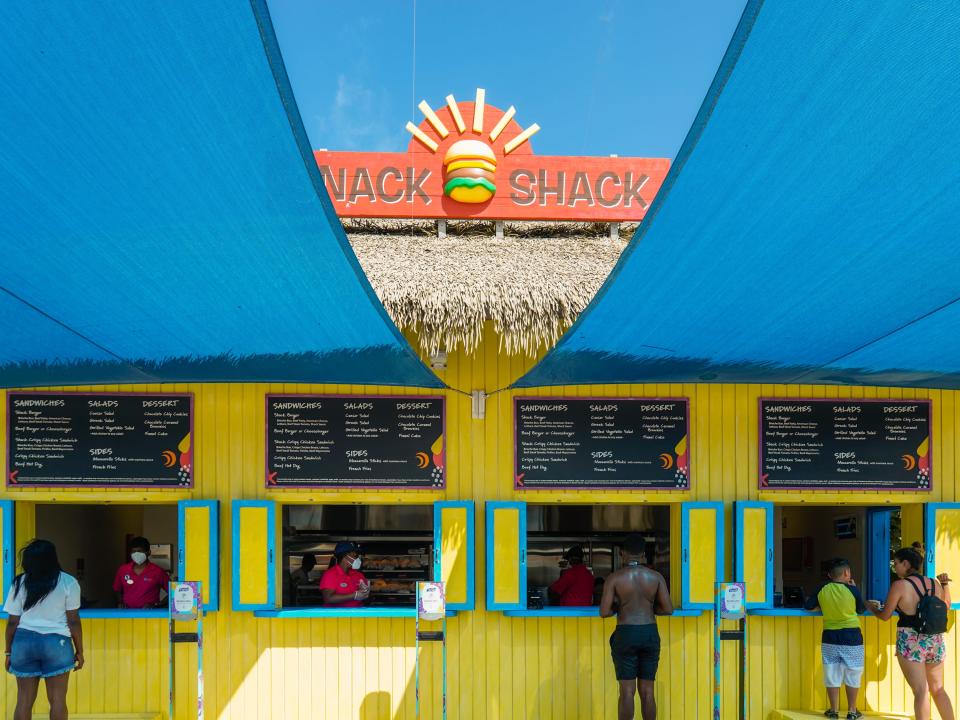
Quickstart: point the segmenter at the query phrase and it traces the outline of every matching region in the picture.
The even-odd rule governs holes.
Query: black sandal
[[[824,712],[824,715],[826,718],[837,719],[839,718],[839,712],[829,709]]]
[[[863,713],[858,710],[854,711],[849,711],[846,716],[847,720],[858,720],[863,717]]]

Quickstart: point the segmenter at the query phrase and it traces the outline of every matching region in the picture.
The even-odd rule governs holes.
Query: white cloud
[[[337,88],[326,115],[315,117],[317,132],[315,142],[318,146],[334,150],[377,151],[402,151],[406,143],[402,119],[388,116],[390,107],[386,88],[371,88],[358,81],[352,81],[342,74],[337,78]]]

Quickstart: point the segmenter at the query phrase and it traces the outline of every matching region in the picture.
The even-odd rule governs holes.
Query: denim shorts
[[[12,644],[10,672],[16,677],[51,677],[63,674],[73,670],[75,663],[75,654],[71,638],[58,634],[42,634],[20,628],[17,628]]]

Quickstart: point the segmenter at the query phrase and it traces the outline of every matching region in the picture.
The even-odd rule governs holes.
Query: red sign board
[[[446,106],[435,111],[424,102],[420,106],[426,117],[419,126],[407,125],[413,136],[406,153],[314,152],[333,204],[341,217],[488,219],[516,220],[640,221],[644,216],[669,170],[669,159],[565,156],[537,156],[531,149],[529,139],[539,128],[535,124],[525,130],[513,119],[515,111],[512,107],[505,112],[484,102],[484,91],[478,91],[476,102],[457,102],[449,95]]]

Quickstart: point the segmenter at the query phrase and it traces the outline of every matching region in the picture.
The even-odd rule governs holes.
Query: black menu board
[[[7,397],[7,454],[6,477],[8,487],[117,487],[192,488],[192,448],[193,396],[189,394],[105,393],[100,394],[76,393],[10,392]]]
[[[514,481],[517,489],[688,489],[690,481],[688,428],[688,403],[686,399],[600,398],[569,398],[527,397],[515,399],[515,448]]]
[[[905,490],[930,490],[932,481],[931,404],[929,400],[829,400],[760,399],[760,489]]]
[[[393,488],[441,488],[445,487],[444,454],[445,411],[443,397],[405,396],[268,395],[266,411],[267,422],[266,483],[268,487]]]

